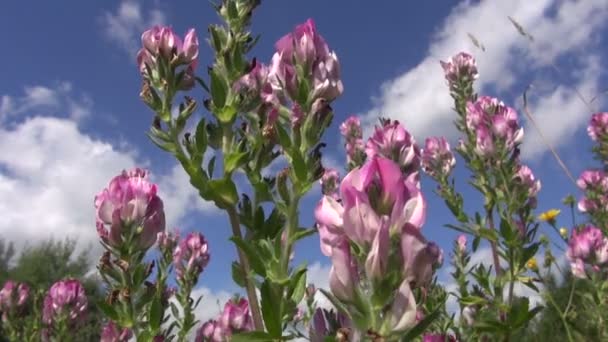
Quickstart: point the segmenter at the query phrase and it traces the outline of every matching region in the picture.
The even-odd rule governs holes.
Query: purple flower
[[[445,61],[439,61],[444,71],[446,79],[451,87],[462,81],[471,81],[477,79],[478,73],[474,57],[464,52],[461,52]]]
[[[456,340],[452,335],[440,334],[428,334],[428,333],[422,336],[422,342],[456,342]]]
[[[570,260],[577,259],[585,260],[590,258],[591,254],[601,243],[603,239],[603,235],[600,229],[592,226],[588,226],[581,229],[582,230],[573,229],[571,237],[568,242],[568,246],[567,255]]]
[[[366,275],[368,280],[377,281],[382,279],[386,276],[388,269],[388,264],[390,252],[390,239],[389,230],[387,225],[381,225],[379,228],[373,241],[365,263],[365,269]]]
[[[142,169],[137,168],[130,171],[125,171],[112,179],[108,187],[100,192],[95,198],[95,207],[97,211],[97,230],[103,242],[111,247],[119,248],[133,229],[138,230],[134,243],[143,250],[150,248],[156,241],[158,233],[165,230],[165,218],[162,201],[157,195],[157,186],[148,181],[148,172]]]
[[[317,222],[317,227],[319,234],[322,253],[327,256],[331,256],[333,247],[343,240],[343,221],[344,207],[332,196],[323,196],[321,200],[315,209],[315,218]]]
[[[593,141],[605,141],[608,134],[608,112],[599,113],[593,114],[588,127],[587,130],[590,137]]]
[[[131,330],[127,328],[121,329],[114,322],[110,321],[102,327],[101,336],[100,342],[127,342],[134,336]]]
[[[52,325],[54,321],[61,317],[66,317],[69,323],[76,324],[82,323],[86,315],[86,311],[88,306],[88,301],[82,284],[77,280],[73,279],[59,281],[52,285],[47,294],[44,300],[43,309],[43,322],[47,325]]]
[[[180,64],[190,64],[198,60],[199,46],[198,38],[194,29],[189,29],[184,37],[184,41],[177,35],[173,31],[170,27],[165,27],[155,26],[143,33],[141,38],[143,47],[138,54],[143,54],[147,53],[152,59],[156,59],[160,57],[164,58],[169,61],[175,59]]]
[[[444,137],[432,137],[425,140],[425,146],[422,152],[422,168],[426,173],[435,178],[448,175],[452,170],[456,162],[455,158],[450,149],[450,145]]]
[[[181,241],[179,245],[175,248],[173,256],[173,261],[177,276],[178,279],[183,280],[187,277],[189,279],[193,279],[195,283],[199,276],[207,265],[210,259],[208,244],[206,240],[202,234],[196,232],[194,233],[189,233],[186,238]]]

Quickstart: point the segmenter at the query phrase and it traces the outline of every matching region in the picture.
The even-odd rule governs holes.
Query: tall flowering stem
[[[27,313],[28,305],[30,301],[31,293],[29,286],[24,283],[20,283],[9,280],[7,280],[0,291],[0,310],[2,325],[10,340],[26,340],[26,332],[23,328],[23,324],[19,324],[19,321],[23,321],[24,317]]]
[[[112,179],[107,187],[95,197],[95,207],[97,211],[97,231],[105,251],[99,262],[98,269],[108,288],[108,295],[106,303],[100,303],[100,307],[109,318],[121,328],[131,329],[136,337],[145,339],[145,336],[155,336],[160,333],[160,324],[163,315],[160,295],[162,284],[154,284],[145,280],[151,275],[155,262],[143,262],[147,252],[156,242],[158,234],[165,231],[165,220],[163,202],[157,194],[157,186],[149,181],[148,171],[136,168],[122,173]],[[164,274],[162,269],[158,275]]]
[[[491,308],[493,315],[485,315],[481,321],[492,321],[510,327],[498,332],[508,340],[512,332],[523,324],[513,322],[522,305],[528,310],[529,300],[515,297],[514,290],[515,284],[520,283],[533,287],[533,278],[527,276],[526,262],[535,255],[541,244],[535,239],[538,225],[533,214],[540,185],[530,169],[519,161],[519,147],[523,139],[523,129],[519,124],[517,111],[497,99],[486,96],[477,97],[473,85],[478,73],[474,58],[466,53],[461,53],[441,63],[458,116],[455,122],[456,127],[463,135],[456,149],[472,174],[471,184],[483,196],[484,204],[483,214],[468,215],[464,210],[463,198],[456,192],[454,182],[448,175],[455,162],[449,151],[449,145],[441,138],[432,138],[426,141],[426,151],[423,155],[423,169],[438,182],[438,192],[458,221],[458,225],[448,225],[457,230],[475,236],[472,249],[476,249],[481,239],[487,240],[491,248],[496,278],[491,278],[483,265],[475,265],[472,274],[483,291],[469,292],[461,278],[460,295],[461,308],[469,307],[473,303]],[[538,310],[530,310],[529,314],[533,316]],[[461,272],[456,272],[458,277],[462,276]]]
[[[86,317],[88,306],[88,301],[83,287],[79,280],[69,279],[60,281],[52,285],[45,297],[44,302],[42,318],[45,328],[43,331],[43,340],[58,341],[76,341],[77,331],[83,324]]]
[[[144,83],[141,95],[143,100],[156,114],[149,136],[156,145],[173,154],[190,177],[191,183],[205,200],[212,201],[227,214],[239,257],[232,267],[234,281],[245,288],[254,328],[259,331],[266,330],[271,339],[280,338],[283,333],[281,322],[292,320],[295,308],[301,299],[306,278],[304,265],[292,269],[293,244],[315,230],[300,228],[298,214],[300,199],[323,174],[320,138],[333,117],[330,105],[343,91],[337,56],[318,33],[312,19],[299,26],[275,43],[276,52],[268,65],[245,58],[255,42],[248,30],[251,14],[260,2],[255,0],[225,0],[215,9],[227,25],[211,25],[209,42],[215,54],[213,65],[208,69],[209,82],[195,76],[198,56],[198,40],[193,37],[181,41],[167,28],[153,28],[142,36],[142,48],[139,59]],[[202,103],[212,117],[200,119],[193,132],[182,133],[196,109],[197,103],[188,95],[178,107],[176,118],[171,113],[177,93],[190,90],[193,78],[210,97]],[[274,177],[263,176],[263,171],[281,155],[290,162],[290,166]],[[232,177],[237,170],[243,171],[251,187],[239,195]],[[267,202],[274,205],[270,215],[264,214]],[[261,297],[259,301],[256,286],[259,282]],[[221,172],[216,172],[216,163],[221,166]]]

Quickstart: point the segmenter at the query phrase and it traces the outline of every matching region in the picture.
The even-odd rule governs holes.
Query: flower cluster
[[[596,142],[608,142],[608,112],[599,113],[593,114],[587,129],[588,134],[591,139]]]
[[[462,52],[445,61],[441,61],[440,63],[444,71],[445,77],[451,89],[461,84],[477,79],[478,75],[478,72],[475,60],[472,55]]]
[[[172,69],[181,65],[186,65],[186,69],[180,76],[179,88],[183,90],[191,89],[194,85],[194,72],[198,64],[199,45],[198,38],[194,29],[189,29],[186,33],[183,40],[169,27],[155,26],[143,33],[141,39],[143,47],[137,54],[137,62],[143,75],[155,83],[159,81],[166,75],[160,75],[158,71],[168,68]]]
[[[420,154],[409,134],[398,124],[390,123],[379,130],[368,142],[368,159],[363,165],[350,171],[340,183],[340,197],[324,196],[314,210],[320,237],[321,251],[332,259],[332,267],[330,273],[330,287],[334,296],[348,305],[359,302],[363,297],[383,293],[387,298],[378,299],[377,307],[383,308],[373,313],[381,320],[389,322],[381,327],[359,327],[387,334],[406,330],[415,324],[416,306],[412,289],[430,282],[434,265],[440,262],[441,250],[433,243],[428,243],[419,231],[425,221],[426,203],[420,191],[416,175],[418,171],[409,167]]]
[[[424,148],[422,152],[422,169],[430,176],[437,179],[449,175],[455,165],[456,161],[449,144],[445,138],[441,137],[432,137],[426,139]]]
[[[585,212],[593,215],[598,212],[605,212],[608,207],[608,178],[605,172],[600,170],[585,170],[577,180],[577,186],[586,194],[578,201],[578,207],[581,212]]]
[[[516,173],[514,179],[517,183],[525,189],[529,204],[532,208],[536,208],[536,198],[541,188],[541,184],[540,180],[537,180],[529,167],[525,165],[519,165]]]
[[[249,305],[247,300],[243,298],[238,299],[231,299],[225,304],[224,309],[219,318],[210,320],[203,324],[197,332],[195,342],[223,342],[230,338],[233,333],[244,332],[253,330],[253,324],[249,309]]]
[[[476,154],[483,158],[490,158],[496,154],[502,152],[512,152],[514,148],[522,142],[523,138],[523,128],[519,125],[517,112],[512,108],[507,106],[497,99],[486,96],[482,96],[475,101],[467,103],[465,120],[467,129],[474,137]]]
[[[95,198],[95,206],[97,213],[97,231],[102,241],[109,247],[118,249],[124,244],[133,245],[142,250],[147,250],[156,242],[157,234],[165,229],[165,217],[162,200],[157,195],[157,186],[148,180],[148,171],[137,168],[132,170],[123,172],[111,180],[109,186],[101,191]]]
[[[51,286],[44,300],[43,313],[43,321],[48,327],[59,321],[67,321],[69,325],[77,325],[83,322],[87,312],[88,302],[84,288],[78,280],[72,279],[68,279],[57,282]]]
[[[374,132],[367,142],[366,149],[367,158],[370,159],[376,156],[381,156],[395,161],[400,167],[404,173],[412,176],[412,180],[416,180],[418,176],[418,171],[420,168],[420,157],[421,152],[412,135],[396,120],[381,120],[381,125],[376,125]]]
[[[7,280],[0,292],[0,313],[2,313],[2,320],[5,321],[12,315],[21,313],[24,309],[28,299],[30,296],[30,289],[28,285],[24,283],[19,283],[9,280]]]
[[[210,257],[208,245],[206,240],[202,234],[198,233],[190,233],[186,238],[182,240],[174,250],[173,257],[173,261],[178,280],[183,281],[190,278],[195,284],[199,276],[207,265]]]
[[[581,278],[585,278],[587,274],[586,268],[594,271],[598,271],[605,266],[608,261],[608,237],[605,237],[601,230],[593,226],[587,226],[581,228],[572,230],[572,234],[568,242],[568,249],[566,254],[571,264],[571,269],[574,276]],[[588,265],[591,267],[584,267]]]
[[[336,194],[338,189],[340,179],[339,174],[337,170],[328,168],[329,169],[325,169],[323,176],[320,180],[320,184],[322,189],[322,193],[325,195],[332,196]]]
[[[347,156],[347,163],[349,169],[362,165],[366,158],[365,147],[361,125],[359,118],[355,116],[351,116],[340,125],[340,131],[345,141],[345,148]]]

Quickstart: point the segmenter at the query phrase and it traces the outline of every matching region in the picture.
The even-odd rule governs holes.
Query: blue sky
[[[207,1],[182,1],[178,3],[139,0],[94,2],[66,0],[59,5],[45,1],[1,2],[0,7],[0,30],[8,33],[0,62],[0,194],[0,234],[21,244],[52,236],[68,235],[80,238],[82,249],[95,241],[92,198],[119,170],[141,164],[150,168],[163,193],[170,223],[184,230],[201,230],[211,242],[212,262],[201,279],[202,292],[222,298],[233,289],[227,267],[236,254],[227,240],[228,230],[226,219],[196,197],[182,171],[168,155],[154,147],[144,135],[153,116],[138,98],[141,81],[134,60],[141,32],[154,23],[170,24],[180,33],[193,26],[203,40],[207,25],[218,21]],[[428,135],[446,135],[455,143],[450,101],[438,61],[463,50],[473,53],[479,60],[480,78],[477,86],[481,93],[500,98],[521,110],[521,94],[532,83],[530,107],[550,143],[555,146],[575,177],[592,164],[585,129],[590,113],[606,109],[606,98],[599,94],[608,90],[606,35],[608,4],[603,0],[571,1],[472,1],[412,2],[290,1],[266,0],[255,14],[253,30],[263,36],[251,56],[267,62],[272,57],[274,41],[311,16],[341,62],[345,93],[334,105],[336,117],[326,136],[329,148],[324,151],[330,164],[345,162],[338,135],[338,124],[350,114],[359,114],[369,128],[379,113],[403,122],[421,144]],[[524,158],[543,183],[538,211],[558,206],[566,193],[578,193],[521,113],[526,133]],[[442,225],[453,221],[442,203],[432,193],[435,184],[424,178],[423,185],[430,203],[425,235],[449,251],[455,234]],[[324,284],[328,262],[319,252],[317,237],[310,237],[297,248],[296,261],[318,262],[310,276]],[[320,194],[316,189],[301,207],[301,222],[312,225],[312,209]],[[533,43],[518,34],[506,16],[512,16],[534,36]],[[200,70],[211,61],[211,50],[203,44]],[[459,187],[471,196],[461,168],[457,172]],[[469,32],[483,44],[485,51],[472,45]],[[193,95],[200,100],[203,94],[198,88]],[[565,225],[570,216],[562,215]]]

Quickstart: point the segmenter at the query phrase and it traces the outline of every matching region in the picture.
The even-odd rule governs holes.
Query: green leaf
[[[224,209],[227,206],[235,205],[238,201],[238,195],[236,187],[233,181],[229,178],[221,178],[223,179],[210,180],[208,184],[211,191],[214,195],[216,200],[216,204]]]
[[[205,119],[201,119],[197,125],[195,133],[196,151],[202,155],[206,150],[208,141],[207,136],[207,132]]]
[[[224,166],[226,173],[230,173],[234,170],[239,167],[246,161],[248,154],[247,152],[231,152],[233,153],[228,153],[224,161],[225,166]]]
[[[228,91],[227,86],[225,82],[217,73],[215,69],[210,70],[211,85],[211,96],[216,109],[220,109],[224,107],[226,102],[227,92]]]
[[[308,170],[306,166],[306,163],[301,153],[297,149],[293,149],[296,151],[291,151],[290,155],[293,169],[294,169],[297,178],[300,183],[306,183],[308,176]]]
[[[226,106],[221,109],[218,109],[218,111],[216,114],[217,117],[220,122],[223,123],[227,124],[232,122],[236,116],[237,112],[238,113],[237,109],[232,106]]]
[[[236,284],[242,287],[245,287],[245,280],[246,275],[245,275],[243,270],[239,263],[233,260],[232,265],[232,277]]]
[[[306,272],[306,268],[304,268],[294,274],[292,282],[294,282],[293,292],[290,298],[296,303],[300,303],[300,302],[304,296],[307,284],[306,285],[307,277]]]
[[[286,151],[290,150],[292,145],[291,137],[289,135],[282,125],[275,125],[278,134],[279,142],[281,146]]]
[[[496,242],[498,239],[497,235],[495,230],[491,229],[483,228],[478,228],[480,229],[476,230],[477,234],[481,237],[486,239],[492,242]]]
[[[154,332],[159,331],[162,319],[163,314],[163,310],[160,296],[156,295],[154,298],[150,307],[149,316],[149,320],[150,326]]]
[[[293,234],[291,237],[291,243],[293,243],[307,237],[316,233],[318,229],[312,228],[298,228]]]
[[[143,283],[147,266],[146,264],[138,264],[134,271],[133,278],[133,286],[136,288],[141,287],[139,286]]]
[[[262,331],[254,331],[252,332],[248,332],[240,333],[232,335],[231,340],[233,342],[267,342],[273,340],[273,336],[266,332]]]
[[[244,241],[236,237],[231,237],[230,240],[234,242],[241,251],[246,254],[254,272],[262,276],[266,275],[265,263],[261,260],[260,256],[255,248],[251,244]]]
[[[441,312],[440,311],[441,306],[438,305],[433,312],[428,315],[424,317],[424,319],[411,329],[407,333],[401,340],[403,342],[409,341],[413,341],[417,337],[423,333],[424,333],[427,328],[438,318]]]
[[[281,306],[282,298],[276,294],[270,281],[269,280],[265,280],[261,288],[261,309],[265,325],[271,337],[276,338],[282,336],[281,317],[282,319]]]
[[[153,143],[158,147],[167,152],[174,154],[177,150],[174,144],[170,142],[164,142],[160,140],[148,132],[146,134]]]
[[[106,316],[111,320],[114,321],[118,321],[119,317],[117,312],[115,308],[109,304],[104,300],[102,300],[97,303],[99,308],[104,314]]]
[[[207,172],[208,172],[208,176],[211,178],[213,177],[214,169],[215,168],[216,156],[212,156],[208,163]]]

